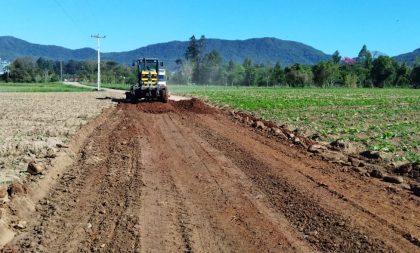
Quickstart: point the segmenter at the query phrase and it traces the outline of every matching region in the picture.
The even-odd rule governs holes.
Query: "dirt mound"
[[[174,107],[181,111],[187,111],[196,113],[201,114],[214,114],[218,112],[217,109],[211,107],[207,105],[200,100],[195,98],[193,98],[189,100],[173,101],[170,102]]]
[[[137,103],[135,106],[137,110],[147,113],[156,114],[161,114],[163,113],[174,112],[175,110],[171,103],[164,103],[157,101],[144,101]],[[117,106],[123,110],[132,110],[132,104],[127,104],[121,103]]]
[[[170,104],[169,103],[155,102],[143,102],[145,103],[141,103],[137,104],[136,108],[142,111],[147,113],[158,114],[172,112],[174,111],[174,107]]]
[[[172,112],[176,112],[180,113],[191,112],[199,114],[213,114],[218,113],[218,110],[207,105],[203,102],[198,99],[193,98],[188,100],[173,101],[169,101],[169,103],[164,103],[157,101],[142,101],[135,104],[135,108],[140,111],[147,113],[156,114],[160,114]],[[125,111],[133,109],[132,104],[128,103],[120,103],[117,107]]]

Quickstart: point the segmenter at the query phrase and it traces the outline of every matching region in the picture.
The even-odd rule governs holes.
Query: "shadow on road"
[[[100,100],[111,100],[112,102],[123,103],[137,104],[142,103],[161,103],[161,101],[157,100],[139,99],[141,100],[132,100],[124,98],[115,98],[107,96],[105,97],[98,97],[95,99]]]
[[[114,99],[114,98],[107,96],[105,97],[101,97],[95,98],[98,100],[110,100]]]

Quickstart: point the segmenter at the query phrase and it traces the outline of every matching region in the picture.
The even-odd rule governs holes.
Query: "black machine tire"
[[[129,100],[127,101],[131,100],[131,92],[125,92],[126,98],[126,100]]]
[[[126,97],[126,100],[130,102],[136,102],[137,99],[136,98],[131,92],[127,92],[125,93]]]
[[[162,89],[160,92],[160,98],[161,102],[166,103],[168,102],[168,96],[167,91],[166,89]]]

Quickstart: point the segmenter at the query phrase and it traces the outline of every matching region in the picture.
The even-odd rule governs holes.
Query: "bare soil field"
[[[95,99],[106,95],[92,92],[81,92],[79,93],[0,93],[0,185],[7,184],[24,176],[29,162],[33,160],[38,161],[43,167],[48,167],[52,158],[56,157],[61,148],[66,147],[71,136],[83,125],[96,116],[101,113],[103,109],[110,107],[111,103],[107,100]]]
[[[94,129],[79,140],[79,147],[72,164],[65,169],[46,196],[39,201],[31,214],[12,221],[10,227],[17,236],[2,249],[6,252],[241,252],[420,252],[420,199],[403,187],[371,177],[353,165],[334,162],[307,150],[304,138],[299,143],[269,135],[267,131],[258,130],[258,126],[251,128],[218,109],[209,107],[197,99],[165,103],[120,104],[95,120]],[[20,207],[12,200],[6,212],[12,213]]]

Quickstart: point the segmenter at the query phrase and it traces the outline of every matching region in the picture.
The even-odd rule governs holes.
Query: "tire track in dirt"
[[[140,233],[142,240],[142,251],[151,251],[149,250],[164,252],[176,250],[187,252],[191,252],[191,244],[188,225],[188,213],[183,203],[176,185],[172,176],[168,169],[171,164],[167,162],[165,158],[169,155],[165,153],[164,148],[154,146],[166,143],[159,133],[159,129],[152,121],[148,120],[146,115],[140,114],[135,110],[132,116],[136,120],[136,124],[144,129],[144,135],[147,140],[142,146],[142,162],[146,168],[142,174],[144,181],[143,195],[141,196],[142,207],[139,211],[139,221]]]
[[[174,148],[182,142],[181,152],[188,155],[190,171],[182,174],[190,175],[190,178],[184,179],[184,183],[179,184],[190,195],[186,199],[195,200],[193,204],[201,204],[197,207],[192,207],[196,213],[199,208],[205,210],[201,217],[209,217],[205,220],[210,221],[212,229],[216,229],[215,234],[224,234],[224,242],[230,237],[237,239],[227,244],[235,246],[232,251],[253,252],[257,251],[276,252],[291,252],[302,251],[309,252],[310,250],[296,240],[295,235],[285,233],[281,231],[286,225],[281,226],[270,218],[260,215],[267,210],[267,206],[261,203],[255,203],[255,195],[244,194],[242,188],[246,180],[242,175],[241,180],[235,179],[232,174],[241,172],[235,166],[220,153],[213,149],[191,129],[184,124],[180,123],[183,116],[171,115],[164,118],[165,126],[169,126],[179,136],[168,135],[174,142]],[[225,245],[215,250],[220,251],[228,251],[229,247]],[[255,215],[259,216],[256,223]],[[272,237],[268,239],[261,239],[265,237]],[[199,183],[194,186],[194,182]],[[235,245],[241,241],[240,245]],[[180,173],[175,175],[179,177]]]
[[[196,180],[189,172],[197,167],[200,162],[200,158],[196,157],[193,150],[191,150],[188,144],[178,130],[168,115],[153,115],[153,121],[148,115],[144,115],[146,122],[153,122],[149,129],[154,129],[154,131],[149,133],[153,150],[160,150],[162,155],[168,159],[161,161],[161,157],[155,157],[151,159],[156,169],[161,168],[165,168],[166,172],[165,176],[169,178],[172,186],[173,194],[173,201],[177,207],[175,211],[177,229],[181,237],[183,243],[184,251],[213,251],[211,252],[220,251],[229,248],[220,237],[224,232],[216,229],[211,219],[208,219],[209,214],[206,212],[200,212],[203,207],[194,205],[191,201],[193,201],[190,192],[196,190],[191,185]]]
[[[202,136],[214,136],[207,140],[231,157],[236,152],[244,153],[236,155],[238,163],[243,162],[243,158],[253,157],[258,162],[249,168],[260,178],[264,170],[259,168],[267,168],[267,177],[280,178],[290,183],[296,190],[308,196],[315,203],[329,212],[339,216],[339,224],[350,225],[350,230],[363,234],[363,239],[375,239],[381,244],[387,245],[390,250],[406,252],[417,252],[416,239],[418,235],[419,222],[413,218],[419,215],[419,202],[408,193],[400,192],[390,197],[383,193],[384,183],[370,179],[356,177],[343,168],[310,156],[298,148],[290,147],[289,143],[281,143],[274,141],[255,133],[250,133],[249,129],[245,129],[232,122],[224,117],[205,117],[196,115],[196,120],[189,119],[190,125],[195,126]],[[311,231],[305,231],[298,227],[305,235],[306,239],[312,240]],[[348,238],[349,245],[352,249],[355,243],[352,238]],[[319,240],[315,237],[315,244]],[[262,167],[258,163],[263,163]],[[377,244],[374,248],[378,249]]]
[[[181,222],[181,237],[189,238],[184,246],[190,245],[192,251],[221,252],[253,252],[257,251],[276,252],[310,252],[292,233],[282,232],[285,228],[284,224],[278,226],[278,219],[268,218],[261,215],[267,206],[261,204],[255,205],[255,197],[244,193],[240,187],[244,184],[238,179],[232,180],[225,170],[232,169],[239,173],[238,168],[228,168],[233,165],[225,158],[221,167],[220,161],[211,154],[217,150],[204,151],[210,147],[192,131],[179,124],[183,115],[173,114],[162,114],[160,108],[157,115],[144,114],[140,115],[148,125],[151,149],[156,151],[155,158],[151,158],[150,162],[158,172],[161,168],[166,168],[166,175],[170,174],[174,184],[174,190],[178,196],[173,198],[183,201],[179,204],[183,221],[187,217],[187,222]],[[184,233],[184,224],[188,233]],[[233,181],[238,185],[231,185]]]
[[[103,197],[96,205],[89,221],[92,226],[92,230],[83,243],[81,249],[89,249],[96,251],[100,248],[106,248],[110,251],[115,251],[122,252],[133,251],[140,248],[140,238],[138,230],[139,219],[137,215],[137,211],[141,205],[139,200],[143,184],[141,173],[143,169],[140,159],[142,154],[140,148],[142,141],[140,137],[141,132],[131,118],[124,115],[123,120],[113,132],[112,144],[109,148],[109,157],[107,161],[106,167],[110,168],[98,193]]]
[[[377,221],[387,226],[393,230],[396,233],[401,235],[408,240],[417,246],[420,246],[417,241],[418,240],[412,241],[410,240],[411,238],[408,233],[402,229],[391,223],[365,208],[354,201],[347,198],[342,194],[341,194],[334,190],[329,188],[328,185],[319,182],[311,176],[303,174],[302,172],[298,172],[307,178],[311,181],[317,184],[318,186],[323,188],[338,198],[343,200],[343,201],[347,202],[355,208],[366,214]],[[406,238],[406,237],[410,237],[410,238]]]
[[[100,125],[95,133],[95,138],[101,141],[100,145],[90,138],[80,153],[79,162],[69,168],[60,179],[58,185],[52,189],[49,197],[41,201],[37,208],[37,212],[41,217],[33,226],[33,230],[23,239],[19,243],[21,248],[25,251],[49,251],[45,249],[58,252],[63,249],[62,246],[65,245],[67,251],[76,251],[77,246],[84,237],[88,216],[85,215],[91,212],[92,208],[91,202],[96,198],[91,194],[100,186],[100,182],[105,178],[106,171],[105,161],[109,153],[100,146],[109,141],[109,135],[116,126],[117,122],[106,122]]]
[[[305,234],[304,238],[316,246],[318,250],[327,251],[347,252],[351,251],[374,252],[392,252],[394,249],[384,246],[381,241],[368,239],[365,235],[346,225],[340,217],[333,213],[328,212],[285,180],[270,174],[270,169],[268,166],[223,137],[214,135],[213,133],[203,131],[203,136],[216,147],[224,151],[226,155],[239,167],[243,169],[247,174],[266,194],[272,205],[279,209],[297,229]]]
[[[38,211],[43,214],[42,221],[35,225],[34,234],[41,235],[42,239],[35,244],[31,236],[21,242],[20,246],[29,252],[32,248],[46,252],[55,251],[60,252],[64,249],[68,252],[89,252],[107,247],[107,250],[123,252],[132,251],[140,245],[139,233],[135,230],[138,223],[138,217],[134,215],[140,204],[137,200],[141,194],[142,185],[141,174],[141,164],[139,164],[140,147],[139,132],[131,121],[120,112],[113,114],[107,123],[99,127],[97,132],[92,135],[89,141],[82,150],[79,161],[66,172],[58,186],[53,191],[55,195],[45,201],[46,207]],[[135,133],[134,137],[130,136]]]

